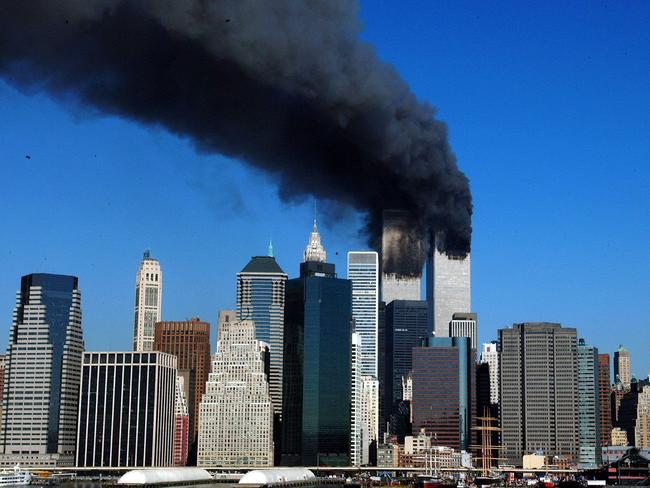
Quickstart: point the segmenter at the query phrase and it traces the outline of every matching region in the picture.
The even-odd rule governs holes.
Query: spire
[[[321,238],[318,229],[316,219],[314,219],[313,223],[313,227],[310,236],[309,241],[305,249],[304,254],[304,262],[326,262],[326,252],[321,242]]]
[[[267,254],[270,257],[274,257],[273,252],[273,248],[272,241],[270,238],[269,242]]]

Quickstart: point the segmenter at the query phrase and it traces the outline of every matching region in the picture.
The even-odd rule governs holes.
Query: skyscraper
[[[151,257],[149,250],[145,251],[136,276],[135,301],[134,334],[133,347],[135,351],[148,351],[152,350],[154,339],[154,323],[161,321],[162,287],[162,273],[159,261]]]
[[[80,394],[76,466],[81,467],[164,467],[172,465],[174,425],[175,421],[174,410],[176,384],[177,360],[174,355],[158,352],[91,352],[84,355]]]
[[[247,320],[238,322],[230,322],[220,332],[220,339],[204,397],[200,407],[198,447],[198,466],[241,466],[252,467],[273,465],[274,446],[273,441],[273,411],[268,382],[268,345],[256,339],[255,323]]]
[[[449,337],[449,325],[454,313],[470,313],[471,306],[470,256],[450,255],[438,251],[437,246],[433,245],[427,260],[427,272],[426,291],[430,317],[433,323],[434,332],[436,337]],[[440,237],[436,241],[437,245]]]
[[[423,429],[426,434],[434,438],[437,445],[451,447],[455,449],[470,450],[473,409],[472,395],[474,379],[474,352],[471,346],[471,340],[465,337],[431,338],[428,345],[413,348],[412,399],[413,435],[417,435]]]
[[[355,321],[355,329],[361,339],[361,350],[360,359],[362,374],[377,377],[378,356],[377,345],[378,325],[379,281],[378,252],[348,252],[347,268],[347,277],[352,283],[352,315]]]
[[[210,370],[210,324],[195,317],[186,321],[162,321],[155,324],[154,344],[152,349],[175,355],[178,361],[178,375],[183,377],[183,383],[189,410],[189,432],[190,446],[194,447],[198,430],[198,414],[202,397],[205,392],[206,384]],[[189,461],[194,462],[194,458]]]
[[[520,464],[523,455],[539,450],[550,456],[566,456],[576,461],[578,456],[578,401],[576,328],[562,328],[558,323],[521,323],[509,328],[499,330],[500,358],[500,401],[503,454],[515,465]]]
[[[610,370],[610,358],[609,354],[601,354],[598,355],[598,369],[599,391],[599,412],[600,426],[599,430],[600,436],[600,443],[601,447],[609,446],[611,443],[612,417],[611,406],[611,393]]]
[[[599,396],[598,371],[598,349],[585,343],[584,339],[580,339],[577,348],[578,372],[578,401],[579,423],[579,450],[578,467],[585,469],[593,469],[600,465],[602,460],[602,455],[600,441]]]
[[[353,331],[351,343],[351,422],[350,450],[351,466],[360,466],[368,463],[368,452],[364,445],[364,437],[367,444],[367,431],[364,436],[363,423],[362,400],[363,385],[359,358],[360,342],[359,334]]]
[[[625,390],[629,390],[631,382],[630,353],[620,344],[619,347],[614,354],[614,378],[616,382],[620,382]]]
[[[323,261],[325,254],[318,236],[312,231],[304,262],[300,265],[300,277],[288,281],[286,288],[284,365],[281,464],[286,465],[314,466],[319,465],[349,465],[351,425],[350,410],[352,384],[351,380],[352,322],[352,287],[350,281],[336,278],[334,265]]]
[[[184,376],[177,376],[175,390],[174,417],[173,459],[174,466],[187,466],[189,448],[189,412],[185,393]]]
[[[477,313],[454,313],[449,324],[449,337],[469,337],[471,340],[472,348],[476,351],[477,345]]]
[[[220,310],[218,313],[218,322],[217,339],[217,343],[221,339],[220,335],[222,330],[226,328],[230,323],[237,321],[237,312],[234,310]]]
[[[421,290],[421,273],[411,276],[401,276],[389,270],[389,266],[388,257],[396,254],[410,256],[413,249],[417,250],[416,254],[420,252],[420,244],[409,242],[406,236],[408,236],[408,213],[398,210],[384,210],[383,215],[382,244],[382,268],[381,291],[381,300],[387,304],[395,300],[420,300]],[[420,255],[411,256],[415,261],[420,262]]]
[[[283,349],[285,290],[287,276],[277,263],[272,254],[272,249],[268,249],[270,255],[252,257],[248,264],[237,275],[237,316],[239,320],[251,320],[255,323],[256,339],[269,345],[270,353],[270,374],[269,381],[274,413],[280,415],[282,407],[282,390],[283,366],[282,361]]]
[[[480,363],[484,364],[488,364],[489,370],[490,398],[490,402],[493,404],[499,404],[499,354],[497,350],[497,343],[484,343],[482,346],[482,351],[480,355]]]
[[[35,465],[39,466],[72,465],[74,460],[79,392],[79,381],[84,344],[82,339],[80,296],[77,277],[52,274],[31,274],[22,277],[20,290],[17,294],[7,349],[4,383],[4,395],[1,438],[3,464]]]

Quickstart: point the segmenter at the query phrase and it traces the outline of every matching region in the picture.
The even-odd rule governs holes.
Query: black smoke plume
[[[467,178],[460,172],[448,143],[446,125],[435,119],[433,107],[418,101],[393,67],[379,60],[370,44],[359,40],[358,4],[351,0],[7,0],[0,3],[0,76],[23,90],[45,91],[57,98],[89,105],[101,111],[160,127],[192,140],[200,151],[219,153],[240,159],[275,176],[281,199],[289,200],[309,194],[356,209],[367,216],[366,234],[371,247],[380,246],[383,209],[403,209],[410,215],[407,242],[423,242],[426,248],[430,235],[444,233],[444,251],[464,254],[470,250],[472,200]],[[418,274],[422,263],[410,264],[413,260],[399,255],[388,258],[389,273]]]

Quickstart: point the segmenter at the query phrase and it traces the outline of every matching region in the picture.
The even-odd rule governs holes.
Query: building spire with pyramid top
[[[267,254],[268,257],[274,257],[273,250],[272,240],[270,238],[269,242]]]
[[[313,226],[308,243],[304,252],[304,262],[318,262],[325,263],[327,257],[326,252],[321,242],[321,237],[318,230],[316,219],[314,219]]]

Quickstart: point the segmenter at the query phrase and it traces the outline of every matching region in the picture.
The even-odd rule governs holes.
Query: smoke
[[[464,254],[470,249],[472,204],[468,180],[458,168],[447,139],[446,125],[436,119],[433,107],[418,101],[393,67],[379,60],[370,44],[359,40],[358,4],[351,0],[183,0],[32,0],[0,3],[0,76],[23,90],[47,91],[52,96],[150,125],[155,125],[192,140],[199,151],[236,157],[271,174],[277,182],[280,198],[288,201],[311,195],[352,208],[366,215],[365,234],[371,247],[380,247],[383,209],[400,209],[408,212],[410,223],[404,231],[405,242],[423,242],[425,249],[433,234],[444,234],[442,251]],[[413,260],[404,249],[389,258],[390,272],[413,274]]]

